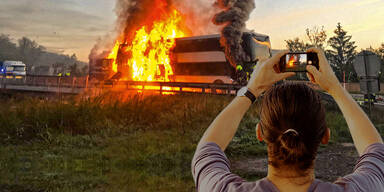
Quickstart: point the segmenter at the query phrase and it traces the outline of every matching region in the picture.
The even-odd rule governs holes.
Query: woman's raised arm
[[[365,113],[351,96],[340,84],[327,60],[323,51],[317,48],[313,48],[308,50],[308,52],[314,52],[318,54],[319,60],[320,69],[318,70],[313,66],[307,65],[308,77],[312,82],[317,84],[331,95],[332,95],[342,112],[347,123],[355,145],[360,156],[368,146],[375,143],[383,143],[383,141],[377,130],[372,123]]]

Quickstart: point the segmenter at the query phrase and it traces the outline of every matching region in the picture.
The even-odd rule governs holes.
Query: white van
[[[25,64],[21,61],[3,61],[5,62],[0,62],[1,67],[0,67],[2,76],[3,75],[9,77],[18,78],[27,76],[26,75],[26,64]]]

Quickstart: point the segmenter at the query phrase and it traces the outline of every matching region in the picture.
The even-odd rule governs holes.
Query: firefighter
[[[244,68],[240,65],[237,65],[236,70],[238,71],[242,71],[243,69]]]
[[[245,72],[242,65],[237,65],[236,70],[236,78],[237,82],[241,85],[245,85],[248,81],[247,72]]]
[[[371,103],[372,104],[376,102],[377,102],[376,97],[376,95],[374,94],[365,94],[364,97],[364,103],[367,104]]]

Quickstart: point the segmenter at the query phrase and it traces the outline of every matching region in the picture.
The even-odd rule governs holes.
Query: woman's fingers
[[[308,73],[306,73],[307,76],[310,81],[315,84],[316,82],[312,74]]]
[[[328,63],[327,59],[325,55],[324,51],[318,48],[311,48],[306,51],[309,52],[310,52],[318,54],[316,55],[318,56],[320,69],[324,68],[326,64],[327,63]]]
[[[290,52],[288,51],[290,50],[284,50],[277,53],[277,54],[273,56],[275,58],[279,60],[280,60],[280,58]]]
[[[282,57],[288,53],[290,52],[287,50],[283,50],[285,51],[282,51],[274,55],[267,63],[267,65],[271,68],[273,68],[273,66],[279,63],[281,58]]]
[[[321,75],[321,74],[317,69],[317,68],[312,65],[308,65],[307,64],[306,69],[310,74],[311,75],[313,76],[314,80],[318,79]]]

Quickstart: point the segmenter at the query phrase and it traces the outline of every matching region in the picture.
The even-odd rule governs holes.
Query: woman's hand
[[[307,52],[310,52],[317,53],[319,60],[319,70],[315,67],[311,65],[307,65],[306,69],[308,71],[307,75],[309,79],[312,83],[317,84],[323,89],[333,96],[334,96],[336,90],[340,88],[341,88],[341,86],[331,67],[326,58],[324,52],[320,49],[316,48],[312,48],[307,50]]]
[[[254,95],[258,95],[263,92],[270,88],[273,84],[279,81],[294,75],[296,74],[293,72],[281,73],[277,73],[276,67],[277,67],[280,61],[281,57],[288,53],[290,51],[283,51],[278,53],[271,58],[258,64],[254,70],[251,76],[251,78],[247,86]]]

